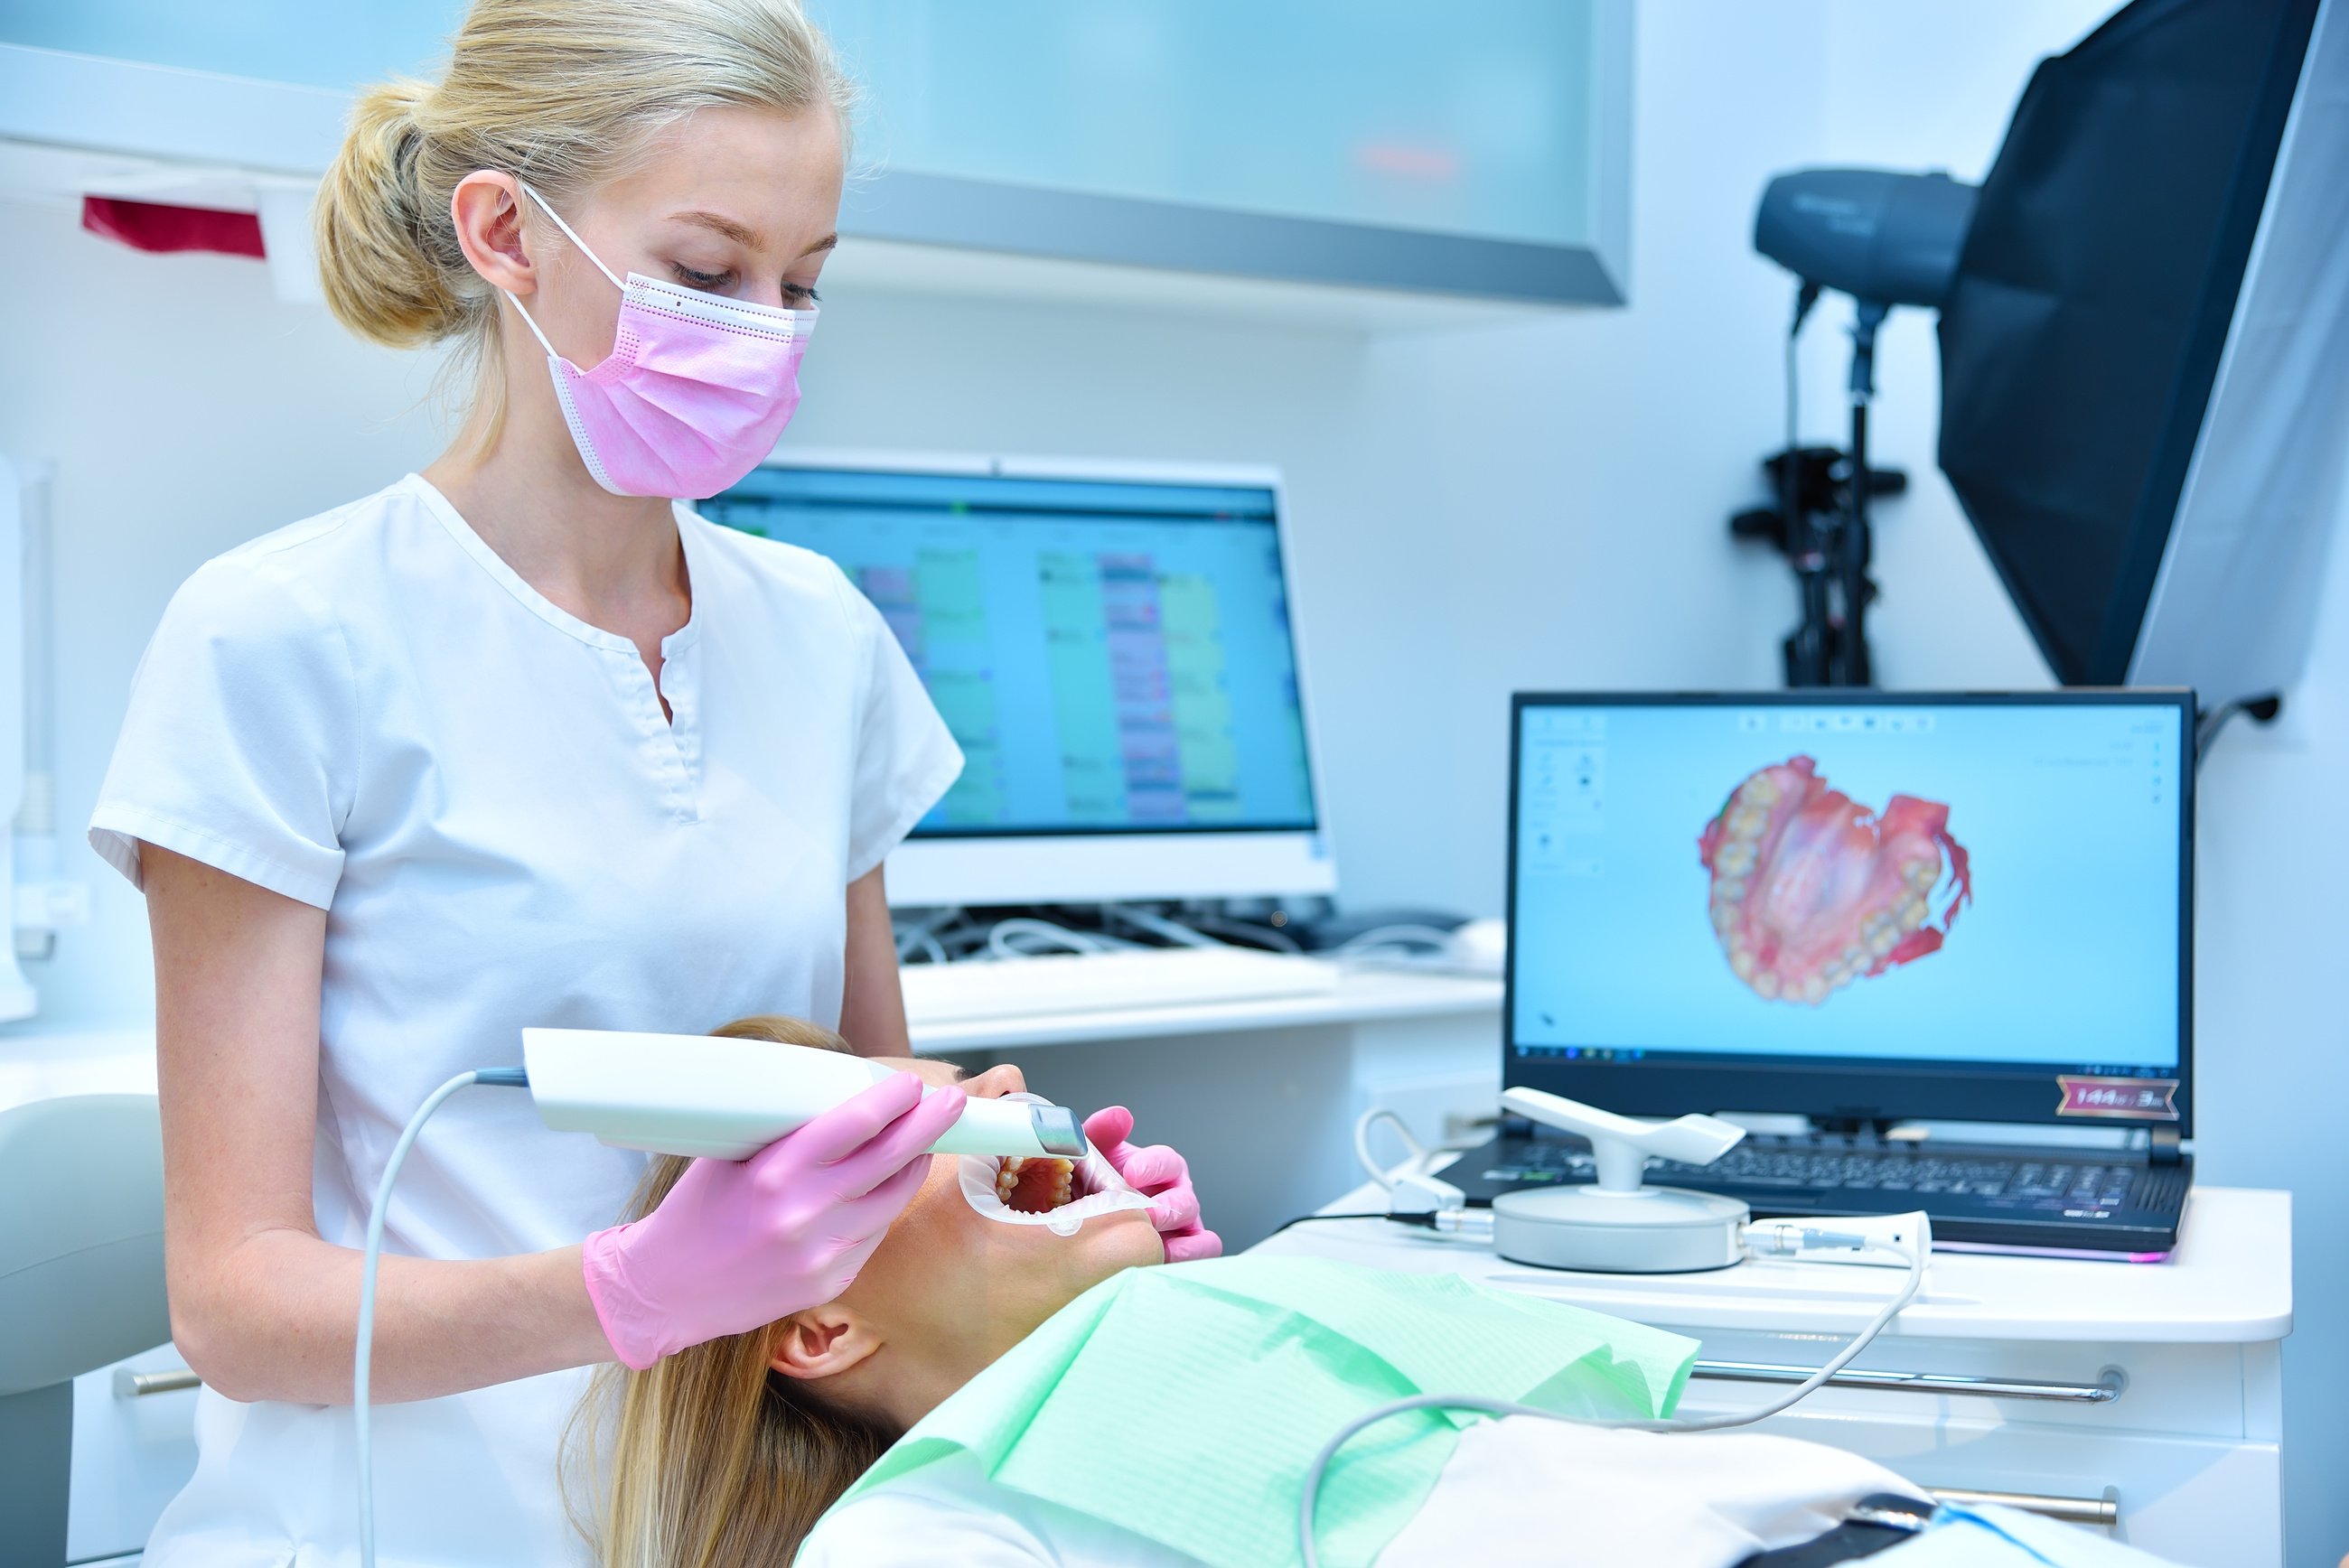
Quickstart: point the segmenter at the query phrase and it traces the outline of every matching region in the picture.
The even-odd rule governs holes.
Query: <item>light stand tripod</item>
[[[1878,303],[1858,301],[1853,331],[1854,349],[1849,382],[1851,440],[1850,451],[1798,445],[1796,340],[1819,291],[1806,283],[1798,292],[1786,349],[1787,446],[1764,462],[1778,498],[1778,506],[1743,511],[1730,521],[1733,537],[1769,542],[1785,552],[1796,578],[1801,620],[1783,642],[1785,677],[1789,688],[1872,685],[1872,665],[1865,634],[1866,611],[1876,591],[1868,573],[1873,556],[1869,500],[1906,490],[1905,472],[1867,468],[1868,416],[1874,391],[1873,366],[1876,334],[1889,307]]]

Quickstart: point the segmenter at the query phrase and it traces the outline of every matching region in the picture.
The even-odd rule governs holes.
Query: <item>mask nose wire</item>
[[[549,202],[526,182],[518,181],[520,187],[554,222],[561,230],[616,287],[626,293],[626,285],[578,235]],[[510,292],[502,290],[551,358],[562,358],[519,299]]]

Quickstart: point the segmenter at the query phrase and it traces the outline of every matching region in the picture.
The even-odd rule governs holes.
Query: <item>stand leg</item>
[[[1849,391],[1851,401],[1851,437],[1845,515],[1837,543],[1836,568],[1841,590],[1842,622],[1834,685],[1857,687],[1873,686],[1873,672],[1865,627],[1869,586],[1868,573],[1872,552],[1868,511],[1870,484],[1868,449],[1868,417],[1873,392],[1873,356],[1877,332],[1889,308],[1880,303],[1856,301]]]

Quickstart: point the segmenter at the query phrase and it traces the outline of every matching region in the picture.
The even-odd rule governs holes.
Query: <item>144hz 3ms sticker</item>
[[[2061,1099],[2055,1113],[2060,1116],[2142,1120],[2177,1121],[2179,1118],[2173,1100],[2180,1080],[2116,1077],[2057,1075]]]

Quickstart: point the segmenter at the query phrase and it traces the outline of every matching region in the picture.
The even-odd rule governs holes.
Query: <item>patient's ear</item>
[[[861,1363],[881,1346],[882,1341],[867,1319],[835,1302],[797,1312],[780,1325],[773,1341],[770,1365],[772,1369],[789,1377],[812,1380],[836,1376]]]

